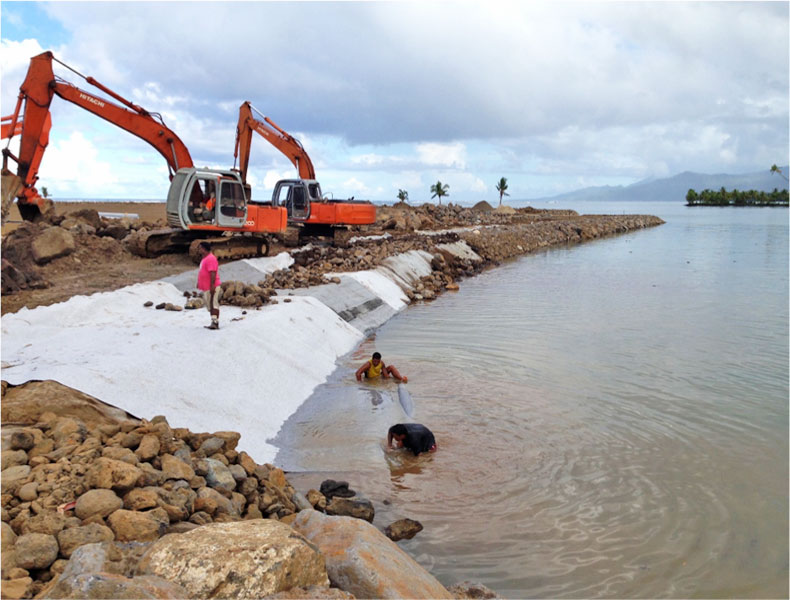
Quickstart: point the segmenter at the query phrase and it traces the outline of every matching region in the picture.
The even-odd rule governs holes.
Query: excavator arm
[[[234,159],[238,159],[239,168],[242,179],[245,184],[250,155],[252,132],[254,131],[261,135],[289,159],[297,169],[300,179],[315,179],[315,171],[312,163],[307,153],[300,142],[282,129],[267,117],[261,114],[262,120],[254,118],[252,105],[247,101],[240,105],[234,154]]]
[[[23,218],[34,221],[40,214],[40,198],[35,187],[39,167],[49,140],[49,130],[51,125],[50,106],[55,94],[148,142],[165,158],[169,167],[171,180],[178,168],[193,167],[192,159],[186,147],[176,134],[165,125],[160,115],[148,111],[113,92],[91,77],[86,77],[55,58],[51,52],[45,52],[32,58],[26,78],[21,87],[15,112],[7,121],[3,118],[3,138],[16,134],[21,135],[19,157],[12,155],[7,146],[3,150],[3,173],[8,173],[7,163],[9,158],[17,163],[17,176],[21,179],[23,187],[17,197]],[[55,76],[52,61],[57,61],[124,106],[119,105],[85,91]],[[20,118],[21,110],[24,105],[24,116]]]

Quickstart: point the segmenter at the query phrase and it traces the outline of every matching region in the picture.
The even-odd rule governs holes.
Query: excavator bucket
[[[52,200],[48,198],[44,198],[37,194],[33,197],[28,199],[22,198],[17,201],[17,206],[20,214],[23,220],[37,222],[42,220],[48,221],[54,213],[54,204]],[[15,198],[19,198],[24,187],[22,179],[7,169],[2,169],[2,221],[5,222],[12,206]]]
[[[10,208],[14,200],[22,189],[23,185],[21,178],[7,169],[3,169],[2,174],[2,222],[6,221]]]

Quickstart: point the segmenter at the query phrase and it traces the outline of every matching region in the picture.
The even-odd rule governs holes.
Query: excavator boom
[[[7,165],[9,157],[17,163],[17,174],[22,181],[23,187],[18,199],[23,217],[32,220],[38,216],[39,195],[35,187],[39,167],[49,140],[49,132],[51,125],[50,106],[55,94],[148,142],[164,157],[170,170],[171,178],[178,169],[193,166],[191,157],[186,147],[176,134],[165,125],[160,116],[149,112],[108,89],[91,77],[85,77],[67,65],[61,63],[93,85],[125,106],[121,106],[83,90],[55,76],[52,62],[57,60],[51,52],[45,52],[32,58],[25,80],[21,86],[16,109],[13,115],[3,119],[3,136],[21,135],[18,157],[13,155],[6,146],[3,150],[3,172],[10,172]],[[24,116],[20,116],[23,105]]]
[[[277,125],[268,117],[261,115],[262,120],[256,119],[253,115],[253,108],[249,101],[242,103],[239,112],[234,159],[238,159],[242,179],[246,184],[246,175],[249,163],[252,134],[253,130],[261,135],[287,157],[293,163],[302,179],[315,179],[315,171],[309,156],[300,142]]]

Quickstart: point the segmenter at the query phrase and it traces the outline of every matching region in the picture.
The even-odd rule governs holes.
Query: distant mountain
[[[770,192],[774,189],[788,189],[788,182],[778,174],[772,174],[769,169],[759,172],[735,175],[727,174],[708,174],[685,172],[663,179],[649,178],[627,186],[604,186],[590,187],[559,195],[530,200],[541,201],[581,201],[585,200],[598,201],[684,201],[689,188],[699,192],[704,189],[719,190],[722,186],[726,189],[751,190]],[[786,176],[790,171],[790,166],[779,167]]]

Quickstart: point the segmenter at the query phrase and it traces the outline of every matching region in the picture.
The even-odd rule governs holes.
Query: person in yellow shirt
[[[386,366],[382,360],[380,352],[374,352],[371,359],[363,364],[355,373],[356,379],[361,382],[363,375],[367,378],[371,379],[379,377],[386,378],[390,376],[403,383],[408,383],[408,377],[402,376],[394,365]]]

